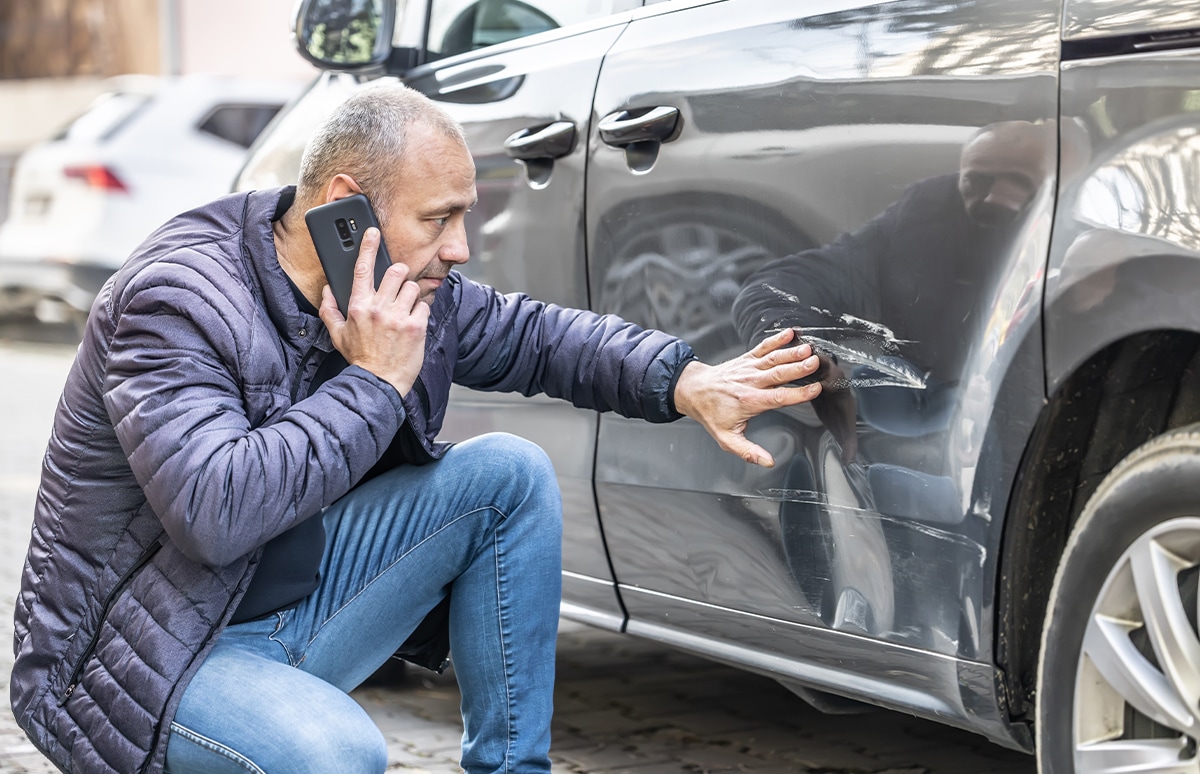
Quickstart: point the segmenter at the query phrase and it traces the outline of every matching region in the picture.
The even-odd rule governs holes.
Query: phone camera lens
[[[335,227],[339,235],[342,240],[347,240],[351,239],[351,235],[347,220],[343,218],[335,219]]]

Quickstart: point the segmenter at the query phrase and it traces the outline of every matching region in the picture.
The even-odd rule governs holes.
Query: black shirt
[[[320,563],[324,552],[326,537],[321,514],[317,513],[267,542],[257,570],[230,623],[238,623],[251,620],[294,607],[319,586],[320,578]],[[313,392],[322,384],[339,373],[347,366],[347,362],[338,350],[332,350],[319,366],[309,390]],[[301,311],[316,316],[318,312],[289,277],[288,281]]]

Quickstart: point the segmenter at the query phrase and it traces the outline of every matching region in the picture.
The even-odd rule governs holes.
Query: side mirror
[[[300,55],[322,69],[340,71],[358,71],[381,67],[391,54],[396,5],[395,0],[301,0],[297,7],[293,29],[294,40]]]

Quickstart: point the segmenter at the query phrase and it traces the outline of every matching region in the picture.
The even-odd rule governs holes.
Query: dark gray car
[[[539,399],[458,392],[447,425],[448,438],[506,429],[541,443],[555,461],[566,505],[564,616],[661,642],[774,677],[819,707],[843,712],[866,702],[946,722],[1037,754],[1041,772],[1200,771],[1200,637],[1197,632],[1200,520],[1200,326],[1200,9],[1193,0],[807,0],[307,0],[297,11],[300,52],[330,71],[259,140],[237,185],[244,188],[294,181],[300,149],[314,124],[363,81],[394,76],[442,103],[463,125],[477,164],[479,204],[468,220],[473,278],[558,303],[609,312],[684,337],[709,362],[733,356],[780,326],[795,326],[824,353],[823,396],[811,404],[755,419],[748,433],[780,462],[768,471],[723,454],[691,420],[657,427]]]

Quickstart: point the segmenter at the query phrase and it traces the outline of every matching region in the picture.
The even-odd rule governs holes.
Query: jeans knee
[[[475,453],[498,460],[508,460],[514,465],[536,474],[554,474],[552,463],[546,453],[535,443],[519,436],[502,432],[494,432],[477,436],[462,444],[465,447],[472,448]]]
[[[553,507],[559,507],[560,496],[553,464],[547,454],[536,444],[521,437],[505,433],[489,433],[464,442],[462,451],[470,453],[475,459],[467,463],[482,474],[486,471],[486,476],[491,478],[494,485],[510,489],[524,497],[532,496],[547,499]]]
[[[504,433],[489,433],[463,443],[460,451],[466,455],[459,462],[468,466],[475,472],[477,485],[489,490],[496,506],[504,515],[509,531],[516,530],[555,556],[561,549],[562,521],[562,499],[552,463],[544,451],[536,444],[520,437]]]
[[[365,714],[360,718],[322,717],[315,707],[313,716],[293,724],[282,734],[240,740],[211,738],[173,722],[165,767],[166,774],[257,774],[287,771],[293,774],[321,774],[334,771],[350,774],[383,774],[387,768],[388,750],[383,736]]]
[[[304,723],[296,731],[295,743],[292,747],[296,760],[277,770],[315,774],[334,771],[358,774],[381,774],[387,769],[388,751],[384,736],[364,712],[360,717],[346,716],[334,719],[317,713],[310,723]]]

